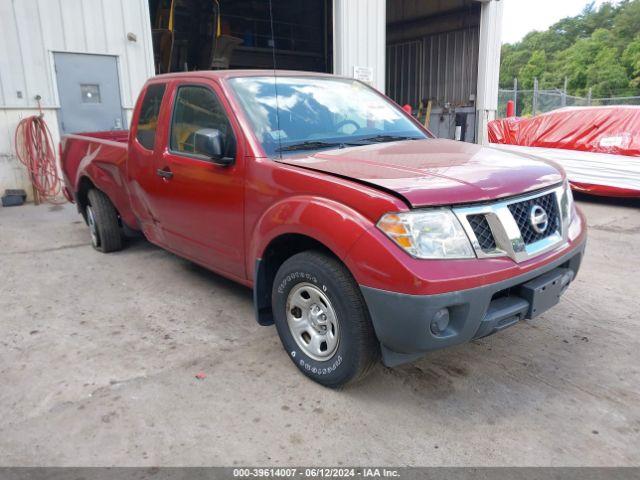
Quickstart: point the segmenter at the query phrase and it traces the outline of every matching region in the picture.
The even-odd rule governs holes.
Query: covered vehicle
[[[489,139],[492,144],[517,146],[508,150],[554,160],[563,166],[574,189],[598,195],[628,197],[640,197],[640,131],[640,106],[611,106],[607,107],[571,107],[553,111],[530,118],[508,118],[492,121],[489,125]]]

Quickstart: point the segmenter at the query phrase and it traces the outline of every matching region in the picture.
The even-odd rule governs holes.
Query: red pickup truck
[[[66,192],[87,222],[94,248],[105,253],[121,249],[124,230],[142,231],[150,242],[252,288],[257,320],[261,325],[275,324],[287,354],[304,374],[325,386],[338,387],[362,377],[381,358],[388,367],[410,362],[428,352],[486,336],[552,308],[577,274],[586,244],[585,218],[575,206],[563,170],[551,163],[461,142],[436,139],[414,119],[386,97],[354,79],[299,72],[275,71],[220,71],[162,75],[148,81],[138,99],[129,132],[103,132],[64,136],[61,146]]]

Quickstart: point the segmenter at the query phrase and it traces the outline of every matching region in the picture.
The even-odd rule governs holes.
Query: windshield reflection
[[[300,150],[315,150],[393,141],[428,138],[426,134],[421,130],[394,105],[367,86],[354,80],[325,77],[240,77],[231,79],[230,83],[267,155],[272,156],[285,152]]]

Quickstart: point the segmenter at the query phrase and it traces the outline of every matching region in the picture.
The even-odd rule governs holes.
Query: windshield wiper
[[[406,140],[418,140],[418,137],[405,136],[381,135],[355,140],[351,140],[347,142],[336,142],[314,141],[305,141],[289,145],[276,149],[277,152],[297,151],[312,150],[328,148],[344,148],[348,146],[361,146],[373,143],[381,143]]]
[[[388,142],[408,140],[418,140],[418,137],[405,136],[387,135],[381,135],[383,134],[358,140],[360,142],[383,143]]]
[[[345,142],[335,142],[313,141],[303,141],[305,142],[296,143],[276,149],[278,152],[295,151],[311,150],[327,148],[344,148],[347,146],[351,146],[360,145],[359,143]]]

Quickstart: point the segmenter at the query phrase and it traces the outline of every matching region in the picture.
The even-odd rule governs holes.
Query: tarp
[[[640,106],[613,106],[609,107],[574,107],[561,109],[531,118],[508,118],[489,122],[489,138],[492,143],[506,145],[515,145],[525,147],[535,147],[524,153],[557,161],[565,168],[574,189],[605,196],[640,196]],[[543,149],[561,149],[567,152],[544,152]],[[605,155],[600,157],[585,154],[581,156],[580,152]]]
[[[574,190],[601,196],[630,197],[640,197],[640,158],[627,156],[599,153],[583,152],[571,150],[494,144],[491,147],[528,156],[552,161],[561,165],[567,174]]]

